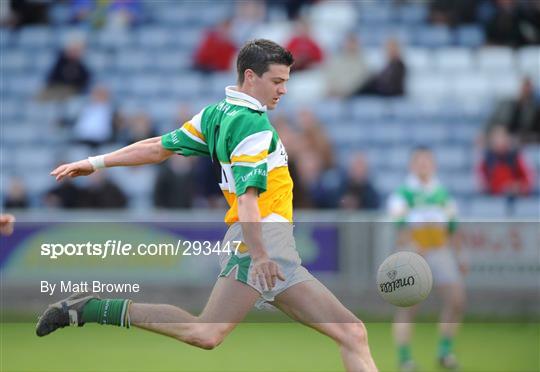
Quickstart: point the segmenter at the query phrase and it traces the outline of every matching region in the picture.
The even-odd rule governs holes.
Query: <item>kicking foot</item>
[[[71,325],[83,326],[84,324],[82,317],[82,309],[87,302],[92,299],[98,299],[99,297],[91,293],[76,293],[65,299],[50,305],[40,317],[36,326],[36,334],[41,337],[53,332],[59,328]]]

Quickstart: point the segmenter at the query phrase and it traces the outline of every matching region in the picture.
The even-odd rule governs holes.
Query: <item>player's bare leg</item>
[[[438,286],[438,290],[441,296],[443,302],[440,319],[439,329],[441,337],[438,355],[440,364],[444,367],[451,369],[456,369],[458,364],[453,353],[453,341],[461,322],[463,314],[465,302],[465,290],[462,281],[457,283],[447,284]]]
[[[194,346],[206,349],[212,349],[219,345],[222,341],[246,315],[250,311],[260,295],[256,290],[245,284],[238,281],[232,275],[228,277],[222,277],[218,279],[206,306],[200,316],[195,316],[178,307],[164,304],[132,304],[129,312],[132,325],[180,340]]]
[[[309,280],[292,286],[277,296],[273,304],[292,318],[330,337],[338,343],[344,365],[347,371],[377,371],[376,367],[369,348],[366,328],[358,318],[342,305],[340,301],[321,283],[317,280]]]

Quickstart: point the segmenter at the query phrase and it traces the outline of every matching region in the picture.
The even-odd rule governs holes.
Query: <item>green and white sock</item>
[[[84,305],[82,313],[82,320],[86,323],[93,323],[113,325],[129,328],[130,326],[129,311],[129,307],[131,303],[131,300],[123,299],[92,299]]]
[[[451,354],[453,350],[453,339],[450,337],[442,337],[439,342],[438,355],[439,358],[441,358]]]
[[[411,350],[409,344],[402,344],[404,345],[399,345],[398,350],[398,359],[400,364],[402,364],[412,359]]]

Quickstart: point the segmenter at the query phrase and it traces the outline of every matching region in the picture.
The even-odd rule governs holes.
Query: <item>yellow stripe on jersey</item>
[[[244,155],[232,156],[231,159],[231,163],[243,162],[248,163],[255,163],[265,159],[268,155],[268,150],[264,150],[259,153],[255,155]]]
[[[416,244],[419,248],[426,251],[429,250],[438,249],[443,247],[447,245],[448,239],[448,230],[445,223],[444,227],[439,224],[427,224],[419,226],[411,227],[411,234],[412,238]]]
[[[184,129],[194,136],[206,143],[206,140],[203,134],[195,128],[195,126],[189,121],[185,123],[182,128]]]
[[[277,214],[292,222],[293,217],[292,198],[293,182],[290,176],[287,165],[273,169],[269,171],[267,179],[267,191],[259,195],[258,203],[261,219],[273,213]],[[225,222],[229,225],[239,221],[238,210],[238,199],[236,194],[223,190],[222,191],[230,207],[225,217]]]

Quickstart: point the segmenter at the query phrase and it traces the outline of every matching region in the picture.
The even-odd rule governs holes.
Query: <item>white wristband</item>
[[[101,155],[93,157],[88,157],[88,159],[92,166],[94,170],[96,170],[101,169],[106,167],[104,159],[105,157],[105,155]]]

